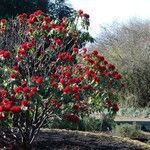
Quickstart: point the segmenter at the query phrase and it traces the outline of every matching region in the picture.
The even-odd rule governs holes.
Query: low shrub
[[[94,117],[90,116],[84,116],[80,122],[78,123],[69,122],[68,120],[63,120],[59,118],[54,118],[51,120],[49,120],[46,127],[51,128],[68,129],[74,130],[87,131],[108,131],[112,130],[112,127],[113,129],[115,123],[114,123],[113,119],[110,118],[98,119]]]
[[[25,14],[21,14],[16,17],[16,19],[10,21],[5,19],[0,19],[0,101],[0,141],[4,142],[3,146],[13,145],[23,149],[30,149],[39,131],[48,120],[57,116],[63,120],[65,126],[70,120],[69,128],[71,124],[73,128],[80,128],[77,125],[84,116],[92,113],[93,112],[105,112],[110,116],[115,116],[119,110],[118,97],[118,92],[123,88],[122,75],[117,70],[115,66],[109,62],[96,50],[90,52],[85,48],[81,48],[80,44],[92,40],[88,32],[89,24],[89,15],[85,13],[81,10],[76,12],[71,18],[66,18],[60,19],[53,16],[48,16],[40,10],[38,10],[31,15]],[[80,25],[81,30],[77,29]]]
[[[69,122],[68,120],[64,120],[63,118],[63,120],[58,118],[53,118],[53,120],[49,121],[48,120],[48,125],[45,127],[52,128],[67,129],[75,130],[86,131],[96,131],[100,130],[100,126],[101,122],[99,119],[95,119],[94,117],[83,117],[83,119],[78,123]]]
[[[114,129],[113,130],[114,134],[118,136],[124,137],[128,137],[133,139],[134,138],[138,138],[141,134],[141,127],[138,125],[134,123],[135,124],[130,124],[126,123],[124,124],[116,125]]]

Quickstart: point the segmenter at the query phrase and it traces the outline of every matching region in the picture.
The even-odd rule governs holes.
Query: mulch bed
[[[78,131],[58,130],[42,130],[39,135],[34,144],[34,146],[33,150],[150,150],[150,146],[146,145],[147,144],[142,144],[139,142],[127,139],[125,139],[117,137],[113,137],[113,136],[101,133],[82,132]]]

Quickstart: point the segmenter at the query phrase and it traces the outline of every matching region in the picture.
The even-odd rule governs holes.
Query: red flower
[[[27,98],[29,98],[33,97],[34,93],[35,92],[30,91],[32,92],[29,92],[27,96],[29,97]]]
[[[33,23],[34,25],[34,19],[30,19],[29,18],[28,23],[32,25]]]
[[[38,84],[40,84],[44,82],[44,78],[41,76],[32,76],[32,80],[36,82]]]
[[[29,47],[27,48],[32,48],[33,47],[33,43],[32,42],[28,42],[27,46]]]
[[[114,72],[113,75],[114,78],[117,79],[121,79],[122,78],[121,74],[117,73],[119,72]]]
[[[0,31],[3,32],[7,29],[5,28],[0,28]]]
[[[76,85],[72,87],[72,91],[75,92],[79,92],[80,90],[79,86],[77,85]]]
[[[3,109],[8,111],[8,109],[9,111],[12,105],[12,103],[9,99],[5,98],[4,98],[1,103],[3,107]]]
[[[26,55],[26,51],[23,49],[19,49],[18,52],[18,54],[22,55]]]
[[[75,95],[73,97],[77,100],[79,101],[80,99],[81,101],[81,97],[77,94],[73,94]]]
[[[60,76],[59,73],[55,73],[51,75],[53,78],[58,78]]]
[[[80,109],[80,105],[78,104],[74,104],[73,107],[73,109],[78,110]]]
[[[101,61],[104,61],[106,59],[104,57],[98,54],[97,56],[96,54],[97,58]]]
[[[56,44],[60,45],[62,43],[61,39],[60,39],[56,37],[53,38],[53,39]]]
[[[8,51],[4,51],[3,57],[6,58],[10,57],[11,55],[12,54]]]
[[[11,107],[11,110],[13,113],[17,113],[21,112],[21,107],[17,105],[15,105]]]
[[[43,21],[48,22],[52,21],[50,20],[52,19],[48,16],[44,16],[43,19]]]
[[[5,50],[0,50],[0,56],[5,57],[3,58],[8,58],[12,55],[11,54],[9,51]]]
[[[32,19],[36,17],[36,15],[34,14],[30,14],[29,18]]]
[[[70,86],[66,86],[63,91],[64,95],[65,94],[71,91],[71,87]]]
[[[13,65],[13,69],[16,71],[18,71],[18,66],[17,65]]]
[[[75,123],[79,123],[80,121],[80,120],[79,116],[76,115],[72,113],[70,113],[66,115],[66,119],[70,121]]]
[[[119,111],[119,107],[118,104],[114,103],[116,104],[113,104],[113,109],[115,112]]]
[[[6,19],[2,19],[1,18],[0,23],[4,23],[2,24],[7,23],[7,20]]]
[[[67,71],[62,74],[67,77],[71,77],[71,73]]]
[[[38,90],[37,87],[32,87],[31,90],[32,92],[36,92]]]
[[[11,73],[10,76],[10,78],[15,78],[16,76],[16,74],[15,73]]]
[[[95,63],[93,59],[91,58],[87,58],[87,61],[91,63],[92,64],[94,64]]]
[[[3,110],[3,106],[0,106],[0,113],[3,112],[4,108]]]
[[[93,72],[94,74],[93,70],[88,70],[84,73],[88,76],[92,76]]]
[[[36,79],[36,83],[40,84],[44,82],[44,78],[43,77],[39,77]]]
[[[57,55],[59,56],[56,56],[60,59],[67,59],[72,60],[73,57],[72,56],[69,52],[63,52]]]
[[[112,70],[115,70],[115,66],[112,64],[107,64],[108,68]]]
[[[51,86],[56,88],[57,87],[57,83],[55,81],[51,80],[50,81]]]
[[[72,48],[73,52],[78,52],[78,48],[73,48],[73,50]]]
[[[12,101],[14,101],[16,97],[14,96],[16,95],[12,95],[11,98]]]
[[[78,12],[81,16],[83,14],[83,10],[79,10]]]
[[[18,93],[22,91],[22,87],[20,86],[18,86],[14,88],[14,92],[17,93]]]
[[[54,44],[50,44],[49,48],[50,47],[52,49],[56,48],[55,47],[55,45]]]
[[[103,61],[106,66],[108,63],[108,62],[109,61],[105,60]]]
[[[85,18],[89,18],[90,17],[89,14],[84,13],[83,15]]]
[[[92,85],[88,84],[87,85],[83,85],[82,88],[85,90],[92,89]]]
[[[39,16],[43,13],[42,10],[38,10],[34,12],[34,14],[35,16]]]
[[[93,54],[97,55],[98,53],[98,51],[97,50],[93,50]]]
[[[98,66],[98,69],[103,72],[104,71],[106,70],[106,66]]]
[[[27,93],[30,91],[30,88],[28,87],[24,87],[23,90],[26,94]]]
[[[85,54],[87,51],[87,50],[88,49],[84,48],[82,49]]]
[[[107,100],[106,103],[108,106],[108,107],[112,107],[113,105],[112,100]]]
[[[61,77],[60,82],[62,85],[65,85],[65,80],[66,79],[62,78]]]
[[[23,42],[21,45],[22,49],[27,49],[28,47],[28,43],[27,42]]]
[[[6,97],[8,93],[6,90],[2,89],[0,89],[0,97]]]
[[[49,28],[48,24],[43,24],[42,27],[44,29],[48,29]]]
[[[27,106],[28,102],[28,100],[24,99],[21,101],[21,105]]]

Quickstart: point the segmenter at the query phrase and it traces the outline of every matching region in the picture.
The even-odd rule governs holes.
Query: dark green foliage
[[[48,0],[1,0],[0,3],[0,11],[1,9],[0,17],[3,18],[3,17],[6,18],[16,16],[16,15],[24,12],[27,13],[31,13],[38,9],[40,9],[44,11],[44,12],[48,12]]]
[[[67,17],[69,17],[73,12],[75,10],[65,3],[65,0],[55,0],[52,2],[50,1],[52,0],[50,0],[49,5],[49,13],[52,14],[58,18],[63,18],[64,16]]]
[[[110,118],[108,119],[100,120],[102,119],[97,119],[94,117],[84,116],[86,117],[83,117],[81,121],[78,123],[76,123],[70,122],[65,119],[62,120],[57,118],[50,120],[49,119],[47,123],[46,124],[48,125],[44,126],[50,128],[63,129],[79,130],[81,131],[107,131],[111,130],[114,125],[114,121],[111,119]]]
[[[50,13],[50,14],[58,17],[61,18],[65,16],[70,16],[72,14],[73,10],[71,7],[67,6],[67,5],[64,0],[48,1],[50,0],[0,0],[0,18],[8,18],[16,16],[18,14],[22,13],[26,13],[30,14],[39,9],[46,13]]]

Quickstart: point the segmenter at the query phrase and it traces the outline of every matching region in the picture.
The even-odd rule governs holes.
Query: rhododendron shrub
[[[121,75],[115,70],[115,66],[111,64],[101,55],[95,50],[89,54],[86,48],[81,48],[81,43],[90,39],[90,37],[87,31],[89,24],[89,15],[80,10],[73,18],[64,18],[61,20],[48,16],[44,15],[41,11],[37,11],[29,16],[22,14],[18,16],[16,20],[10,21],[1,21],[0,31],[1,37],[5,42],[1,41],[0,58],[0,121],[1,129],[0,140],[7,144],[16,144],[20,145],[25,149],[29,149],[40,129],[47,121],[48,118],[53,117],[57,117],[76,123],[80,121],[84,115],[93,111],[100,111],[107,110],[107,113],[111,115],[115,114],[119,108],[117,103],[118,99],[116,94],[121,87]],[[15,33],[15,37],[8,37],[10,31]],[[81,25],[78,25],[78,20],[80,20]]]

